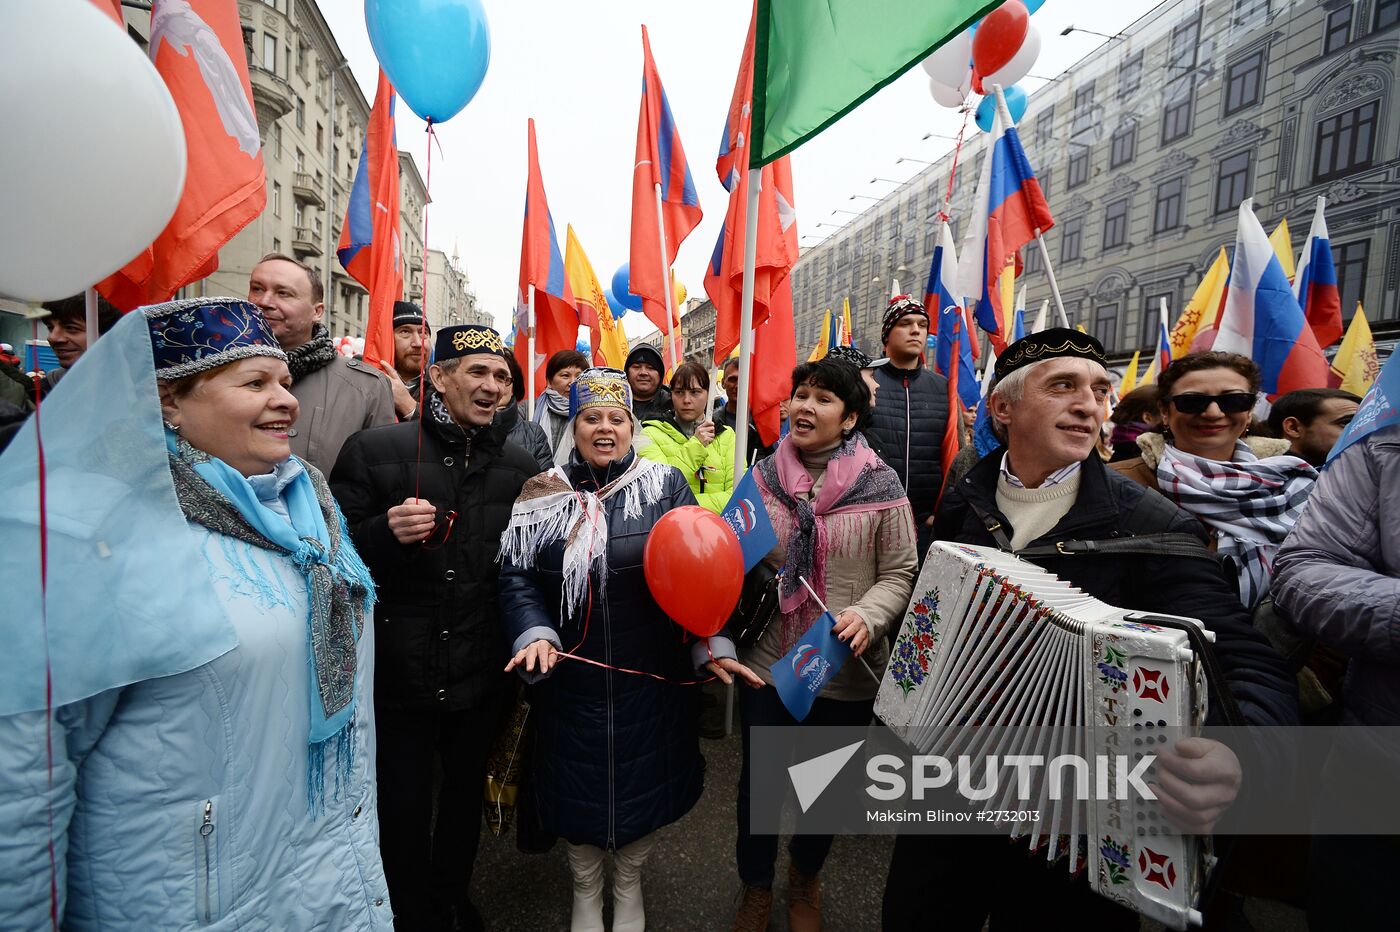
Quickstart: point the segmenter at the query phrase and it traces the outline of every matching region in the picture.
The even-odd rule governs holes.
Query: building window
[[[1259,50],[1231,64],[1227,71],[1226,79],[1224,115],[1228,116],[1238,111],[1258,104],[1261,98],[1264,64],[1264,52]]]
[[[1188,22],[1173,28],[1169,50],[1168,67],[1171,72],[1169,79],[1179,77],[1182,72],[1194,69],[1197,62],[1200,34],[1200,15]]]
[[[1087,146],[1078,146],[1069,159],[1067,189],[1073,189],[1083,184],[1088,180],[1089,170],[1089,150]]]
[[[1314,156],[1313,180],[1318,181],[1328,180],[1370,167],[1373,162],[1379,101],[1372,101],[1362,106],[1322,121],[1318,125]]]
[[[280,160],[282,153],[282,125],[280,121],[273,123],[273,155],[274,159]]]
[[[1378,31],[1394,25],[1400,21],[1400,0],[1378,0],[1375,13],[1373,31]]]
[[[1190,133],[1193,95],[1193,82],[1188,79],[1180,82],[1177,87],[1173,98],[1166,103],[1163,111],[1162,144],[1167,145],[1185,136]],[[1170,91],[1168,96],[1173,96]]]
[[[1065,263],[1080,259],[1081,255],[1083,219],[1078,217],[1065,222],[1062,230],[1061,241],[1061,253],[1060,262]]]
[[[1054,109],[1050,106],[1037,116],[1035,126],[1035,141],[1042,143],[1050,141],[1053,137]]]
[[[299,228],[304,226],[304,215],[302,203],[298,202],[294,204],[294,226]]]
[[[1129,198],[1122,198],[1111,203],[1105,208],[1103,235],[1103,249],[1106,250],[1125,245],[1127,240]]]
[[[321,123],[317,122],[315,136],[316,144],[316,148],[318,152],[323,150],[324,146],[324,129]]]
[[[273,215],[279,217],[281,216],[280,210],[281,206],[281,186],[279,182],[274,181],[272,187],[272,201]]]
[[[930,228],[925,234],[924,241],[924,250],[931,256],[936,246],[936,234],[934,229]]]
[[[1089,130],[1094,124],[1094,84],[1091,82],[1085,86],[1077,90],[1074,95],[1071,133],[1076,134]]]
[[[1154,234],[1166,232],[1177,228],[1182,224],[1182,219],[1186,186],[1184,178],[1178,177],[1163,182],[1157,186],[1156,193],[1153,230]]]
[[[1137,345],[1144,350],[1153,351],[1157,347],[1160,311],[1164,299],[1167,303],[1170,324],[1170,316],[1176,296],[1170,292],[1151,295],[1145,298],[1142,317],[1142,324]],[[1145,374],[1145,369],[1139,374]]]
[[[915,239],[911,236],[905,240],[904,259],[906,264],[913,262],[915,257]]]
[[[1129,121],[1118,127],[1111,138],[1110,169],[1115,169],[1132,161],[1135,157],[1137,128],[1136,123]]]
[[[296,50],[296,71],[304,78],[306,77],[307,61],[307,46],[298,40]]]
[[[298,130],[305,130],[305,115],[304,102],[301,97],[297,97],[295,105],[295,123]]]
[[[1118,302],[1096,303],[1093,327],[1093,335],[1108,352],[1113,352],[1117,350],[1117,335],[1120,306]]]
[[[304,164],[304,153],[299,147],[295,151],[294,167],[296,172],[302,172]]]
[[[1119,91],[1120,96],[1133,93],[1140,87],[1143,64],[1143,52],[1139,52],[1125,61],[1120,68],[1119,77],[1120,86]]]
[[[275,253],[282,253],[282,244],[280,238],[274,238],[272,242],[272,251]]]
[[[911,196],[907,206],[907,220],[918,220],[918,194],[916,193]]]
[[[1033,243],[1028,245],[1024,253],[1023,268],[1023,281],[1025,275],[1042,271],[1043,267],[1041,253],[1038,244]]]
[[[265,34],[263,46],[263,64],[266,69],[275,74],[277,71],[277,40],[272,36]]]
[[[1051,171],[1048,170],[1043,173],[1036,176],[1039,183],[1042,193],[1048,200],[1050,196],[1051,186]]]
[[[1239,25],[1246,25],[1259,14],[1267,14],[1270,6],[1269,0],[1235,0],[1234,7],[1234,24]]]
[[[1339,50],[1349,43],[1351,36],[1351,30],[1353,14],[1353,6],[1349,4],[1328,14],[1325,24],[1323,54],[1329,54]]]
[[[1237,210],[1244,199],[1249,196],[1251,185],[1252,163],[1252,152],[1246,151],[1225,158],[1219,161],[1213,205],[1214,212],[1218,214]]]
[[[1369,250],[1369,240],[1340,244],[1334,242],[1332,246],[1343,320],[1349,322],[1358,302],[1362,301],[1368,268]]]
[[[872,237],[876,244],[880,242],[883,223],[883,218],[877,215],[874,220],[872,227]]]

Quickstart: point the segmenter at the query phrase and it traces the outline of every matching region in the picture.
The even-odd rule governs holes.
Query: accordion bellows
[[[1164,625],[1187,623],[1199,629],[1197,620],[1133,612],[1109,606],[1025,560],[995,549],[939,542],[930,547],[876,700],[875,714],[917,753],[939,755],[1041,755],[1046,762],[1061,755],[1131,760],[1171,739],[1198,733],[1206,714],[1205,678],[1185,631]],[[1200,924],[1199,896],[1212,860],[1208,843],[1169,828],[1156,802],[1133,797],[1077,799],[1075,794],[1051,793],[1050,780],[1038,780],[1028,802],[1011,799],[1011,788],[977,805],[989,810],[1037,809],[1037,821],[1011,821],[1009,832],[1073,873],[1087,868],[1090,887],[1100,894],[1177,929]]]

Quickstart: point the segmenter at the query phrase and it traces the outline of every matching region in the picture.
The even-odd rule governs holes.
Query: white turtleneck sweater
[[[1009,482],[1005,473],[999,476],[996,497],[997,505],[1014,530],[1011,542],[1012,550],[1020,550],[1051,530],[1067,513],[1076,499],[1080,485],[1081,471],[1075,470],[1060,482],[1030,490]]]

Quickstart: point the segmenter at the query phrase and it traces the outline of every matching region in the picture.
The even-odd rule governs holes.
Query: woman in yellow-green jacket
[[[716,425],[710,417],[710,376],[703,366],[694,362],[686,362],[677,367],[670,382],[674,415],[666,419],[648,420],[643,425],[643,433],[651,442],[639,448],[639,456],[674,466],[684,474],[699,504],[718,514],[728,501],[734,488],[734,466],[735,434],[731,428]]]

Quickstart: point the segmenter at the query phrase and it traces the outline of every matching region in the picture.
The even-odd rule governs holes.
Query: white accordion
[[[1206,714],[1206,677],[1184,630],[1163,625],[1186,623],[1200,630],[1197,620],[1131,612],[1109,606],[1030,563],[997,549],[939,542],[930,549],[882,681],[875,708],[876,715],[917,753],[951,758],[955,755],[1039,755],[1045,762],[1063,755],[1133,761],[1177,736],[1197,734]],[[1090,887],[1097,893],[1179,930],[1200,923],[1199,896],[1214,859],[1202,839],[1174,833],[1154,800],[1103,798],[1104,775],[1092,799],[1051,791],[1054,773],[1032,790],[1029,802],[1011,799],[1011,788],[979,804],[986,810],[1036,812],[1036,820],[1009,819],[1010,836],[1026,838],[1052,862],[1063,858],[1072,873],[1087,868]]]

